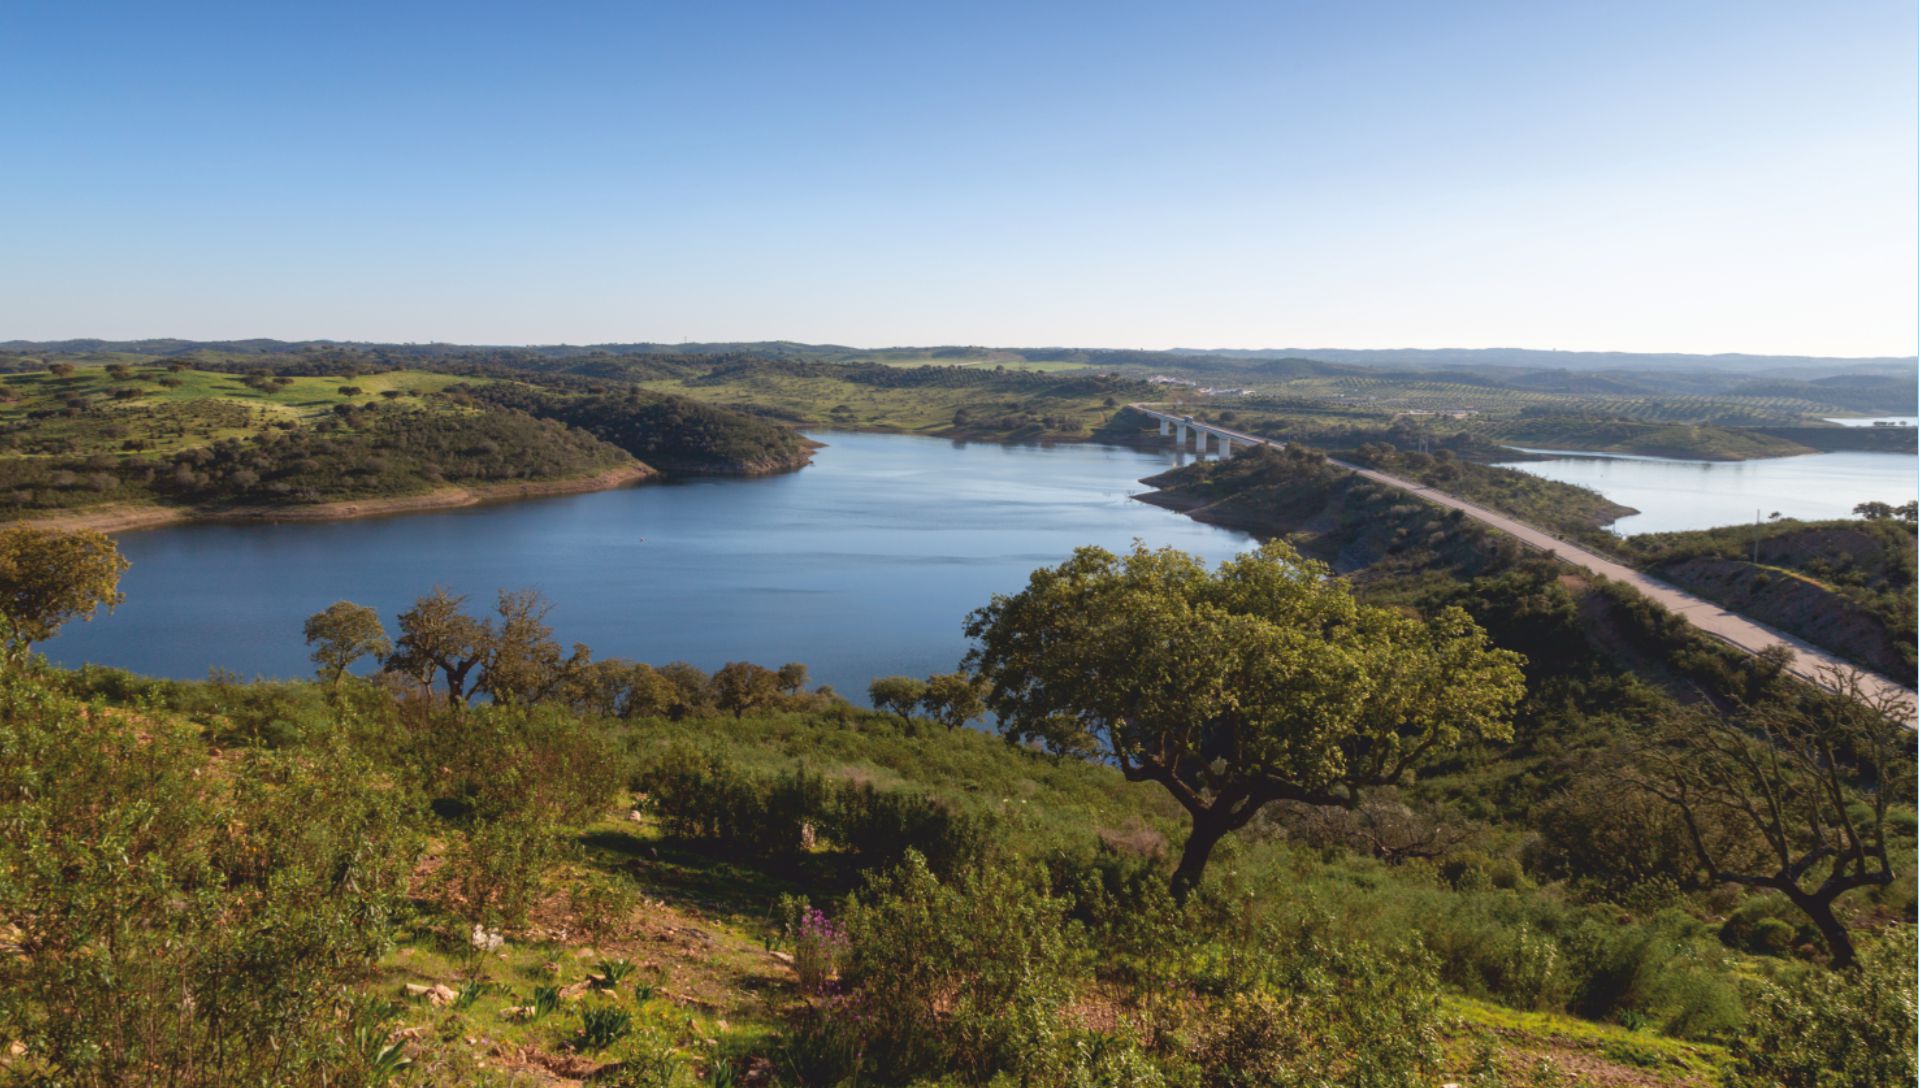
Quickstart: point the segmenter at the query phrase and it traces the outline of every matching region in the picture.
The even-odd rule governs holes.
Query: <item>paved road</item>
[[[1636,570],[1506,515],[1410,480],[1328,458],[1337,464],[1369,479],[1460,512],[1563,561],[1629,585],[1708,634],[1752,655],[1779,645],[1794,652],[1788,671],[1817,685],[1830,686],[1829,670],[1859,671],[1855,667],[1802,640],[1753,621]],[[1893,695],[1913,707],[1912,693],[1889,679],[1860,671],[1860,683],[1871,696]],[[1235,444],[1281,444],[1230,429],[1207,424],[1208,431],[1229,436]],[[1139,405],[1131,406],[1150,416],[1180,423],[1184,417]]]

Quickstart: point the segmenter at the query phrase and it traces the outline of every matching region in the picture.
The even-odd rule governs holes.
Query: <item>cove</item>
[[[1756,511],[1812,520],[1851,517],[1854,504],[1879,500],[1898,506],[1919,494],[1919,459],[1909,455],[1868,452],[1836,452],[1732,462],[1690,461],[1631,455],[1532,450],[1528,452],[1554,455],[1552,460],[1507,463],[1504,467],[1590,488],[1613,500],[1640,510],[1608,526],[1621,535],[1701,529],[1734,524],[1751,524]]]
[[[703,480],[387,518],[311,523],[182,525],[122,534],[117,541],[132,565],[121,582],[127,600],[114,614],[75,624],[42,648],[57,665],[104,664],[154,676],[195,679],[218,667],[246,677],[292,678],[312,675],[300,629],[307,616],[342,598],[374,607],[391,629],[394,615],[437,584],[468,595],[470,611],[490,610],[496,590],[533,586],[553,603],[548,621],[563,644],[585,643],[595,655],[661,663],[684,659],[709,670],[733,660],[807,663],[814,679],[861,703],[873,676],[951,671],[965,651],[963,617],[998,592],[1017,591],[1033,569],[1061,561],[1080,544],[1123,550],[1135,538],[1221,560],[1253,544],[1247,535],[1198,523],[1128,497],[1148,489],[1136,481],[1172,466],[1180,454],[1101,445],[1005,446],[896,435],[824,433],[813,465],[793,474],[756,479]]]

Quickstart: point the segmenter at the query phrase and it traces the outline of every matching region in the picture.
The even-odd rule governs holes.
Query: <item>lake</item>
[[[1017,591],[1033,568],[1058,563],[1080,544],[1125,549],[1135,537],[1221,560],[1252,544],[1250,538],[1132,500],[1139,479],[1171,467],[1179,455],[1099,445],[1005,446],[888,435],[824,434],[814,465],[794,474],[751,480],[704,480],[390,518],[316,523],[189,525],[122,534],[118,544],[132,564],[122,582],[127,601],[112,615],[76,624],[42,649],[58,664],[102,663],[162,677],[204,678],[211,667],[275,679],[311,675],[300,628],[307,616],[342,598],[375,607],[386,621],[437,583],[470,596],[473,609],[489,608],[498,589],[537,586],[555,605],[548,619],[562,643],[584,642],[596,654],[660,663],[685,659],[710,670],[730,660],[807,663],[815,678],[860,701],[874,675],[951,671],[964,653],[963,618],[997,592]]]
[[[1849,427],[1861,427],[1885,425],[1911,427],[1919,425],[1919,417],[1909,416],[1882,416],[1880,417],[1841,417],[1829,418],[1825,421]]]
[[[1878,500],[1898,505],[1919,495],[1919,459],[1909,455],[1860,452],[1837,452],[1733,462],[1690,461],[1618,454],[1584,453],[1556,456],[1549,460],[1510,463],[1505,466],[1551,479],[1584,486],[1641,512],[1614,522],[1610,529],[1623,535],[1695,529],[1751,522],[1756,512],[1808,519],[1849,518],[1856,503]],[[1560,454],[1564,451],[1527,450],[1534,453]]]

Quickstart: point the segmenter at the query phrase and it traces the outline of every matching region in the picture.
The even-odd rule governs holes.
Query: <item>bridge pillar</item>
[[[1175,424],[1176,428],[1176,448],[1183,450],[1186,446],[1187,438],[1187,426],[1183,423]]]
[[[1201,428],[1195,426],[1195,442],[1194,449],[1196,454],[1203,455],[1206,451],[1206,447],[1208,432]]]
[[[1170,421],[1162,417],[1158,419],[1158,432],[1160,436],[1167,436],[1170,432]]]
[[[1219,438],[1219,455],[1222,460],[1232,457],[1232,440],[1230,436],[1221,435]]]

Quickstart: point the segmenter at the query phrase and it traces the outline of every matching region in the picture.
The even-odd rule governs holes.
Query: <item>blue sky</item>
[[[0,337],[283,337],[498,343],[790,339],[858,344],[1457,347],[1911,354],[1919,321],[1919,130],[1912,3],[1779,3],[733,4],[108,4],[12,0],[0,21]]]

